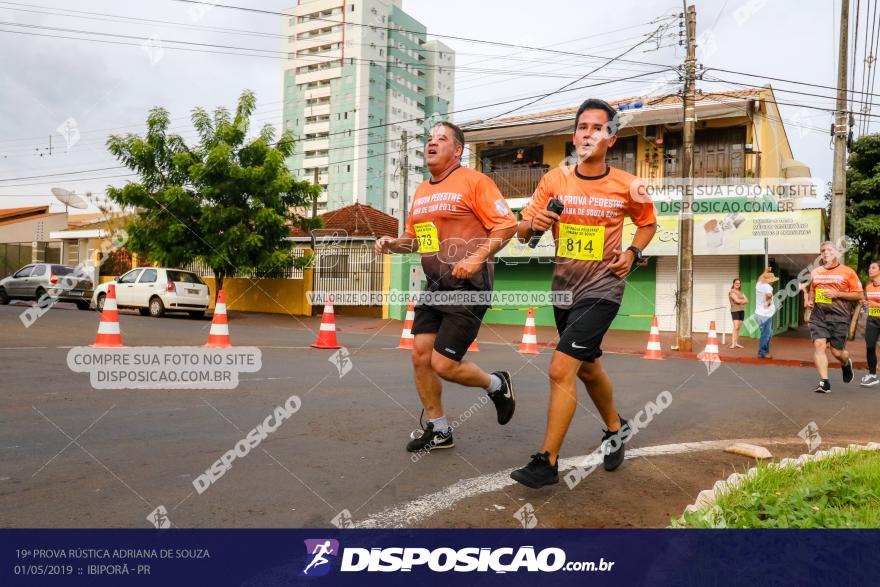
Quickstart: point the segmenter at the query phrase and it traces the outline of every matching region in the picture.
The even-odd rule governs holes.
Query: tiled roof
[[[49,215],[49,205],[45,206],[25,207],[0,209],[0,224],[8,224],[17,222],[45,217]]]
[[[369,237],[378,238],[382,236],[398,237],[398,219],[372,207],[358,203],[325,213],[321,216],[324,224],[323,229],[345,230],[350,237]],[[297,227],[292,229],[290,233],[290,237],[305,237],[310,236]]]
[[[477,120],[460,124],[465,132],[481,129],[503,126],[512,126],[567,119],[573,117],[577,110],[577,106],[574,107],[531,113],[496,119],[484,122]],[[644,108],[682,104],[682,97],[677,94],[658,96],[636,96],[612,100],[608,103],[617,108],[623,105],[642,101]],[[721,93],[699,93],[696,98],[697,105],[703,101],[720,101],[740,98],[759,97],[764,90],[759,88],[743,90],[732,90]]]

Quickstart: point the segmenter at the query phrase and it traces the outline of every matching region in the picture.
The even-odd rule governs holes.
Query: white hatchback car
[[[169,311],[185,311],[193,318],[202,318],[209,306],[209,288],[197,274],[185,270],[151,267],[133,269],[117,278],[115,282],[117,305],[121,308],[137,308],[142,315],[158,317]],[[92,300],[98,311],[102,311],[110,282],[101,284],[95,289]]]

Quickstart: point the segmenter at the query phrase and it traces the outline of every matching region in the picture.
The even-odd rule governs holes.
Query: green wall
[[[629,277],[620,311],[611,328],[615,329],[649,331],[655,310],[656,288],[656,263],[654,259],[649,259],[648,265],[637,270]],[[495,291],[550,291],[553,268],[553,263],[539,263],[536,259],[526,263],[509,264],[498,261],[495,268]],[[485,324],[501,324],[524,325],[528,307],[516,305],[497,305],[488,311],[484,320]],[[410,267],[420,262],[417,255],[395,255],[391,267],[391,289],[401,291],[408,289]],[[555,326],[552,306],[535,307],[536,326]],[[404,318],[406,309],[405,305],[390,305],[389,318],[400,320]]]

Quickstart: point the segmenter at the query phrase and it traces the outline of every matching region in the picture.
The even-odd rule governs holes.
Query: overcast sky
[[[55,202],[48,192],[53,185],[101,194],[107,185],[123,185],[125,169],[105,169],[120,165],[103,147],[109,132],[142,132],[148,109],[159,104],[170,111],[175,131],[193,137],[188,115],[194,106],[233,106],[242,89],[254,89],[258,100],[258,121],[281,125],[282,62],[274,52],[280,51],[282,17],[214,7],[198,15],[193,5],[171,0],[140,2],[33,0],[32,4],[0,2],[0,77],[3,89],[0,99],[0,208]],[[427,26],[430,35],[450,35],[612,57],[629,48],[682,9],[682,3],[668,0],[623,0],[615,2],[500,0],[404,0],[403,9]],[[702,43],[699,62],[706,66],[832,86],[836,83],[837,26],[841,0],[697,0],[697,31]],[[457,51],[455,110],[551,91],[600,66],[602,61],[440,38]],[[809,165],[814,177],[830,180],[832,155],[828,132],[832,113],[798,106],[780,106],[796,158]],[[659,75],[551,96],[517,113],[573,106],[590,94],[610,99],[643,93]],[[624,58],[664,66],[681,64],[684,51],[676,45],[677,21],[661,40],[661,49],[644,44]],[[777,100],[833,109],[833,90],[773,82],[776,87],[823,95],[827,98],[777,92]],[[577,83],[587,85],[662,69],[651,65],[616,63]],[[174,40],[259,50],[262,56],[227,55],[171,49]],[[495,116],[524,103],[465,111],[454,117],[459,121]],[[277,12],[293,5],[280,0],[229,2]],[[132,36],[101,39],[115,44],[47,37],[86,37],[74,30]],[[770,80],[709,71],[710,76],[760,85]],[[734,89],[736,85],[700,82],[705,91]],[[80,170],[100,170],[71,175],[10,180]],[[143,38],[155,38],[152,51],[145,48]],[[129,21],[118,16],[176,23]],[[203,51],[243,51],[204,47]]]

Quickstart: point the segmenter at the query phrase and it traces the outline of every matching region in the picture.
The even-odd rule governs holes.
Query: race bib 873
[[[439,236],[438,231],[433,222],[414,223],[414,227],[419,243],[418,253],[434,253],[439,252]]]
[[[833,302],[832,298],[828,297],[825,289],[816,289],[815,294],[815,302],[821,304],[830,304]]]
[[[605,226],[588,226],[584,225],[560,223],[557,245],[557,256],[579,260],[592,261],[599,261],[603,259],[605,239]]]
[[[874,317],[880,317],[880,306],[873,306],[869,307],[869,316]]]

